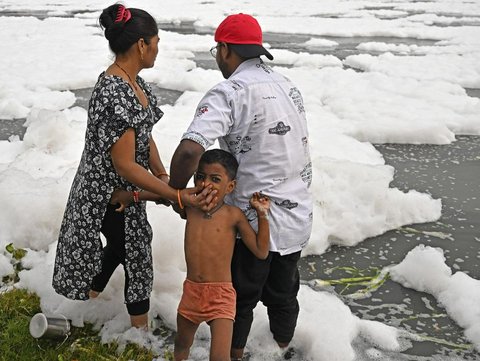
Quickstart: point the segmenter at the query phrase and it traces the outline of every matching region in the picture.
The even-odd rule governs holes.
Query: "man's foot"
[[[157,314],[150,322],[150,327],[154,336],[157,336],[163,339],[166,343],[170,343],[172,344],[174,343],[175,333],[171,328],[167,326],[164,320],[158,315]]]
[[[296,352],[294,348],[292,347],[288,347],[283,353],[283,359],[288,360],[292,359],[295,356]]]

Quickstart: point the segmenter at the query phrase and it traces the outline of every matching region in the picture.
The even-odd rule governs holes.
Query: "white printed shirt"
[[[270,227],[270,250],[278,252],[283,255],[299,251],[307,244],[311,233],[313,216],[312,210],[313,205],[310,187],[312,176],[312,168],[309,149],[307,124],[302,96],[294,84],[284,76],[275,72],[258,58],[254,58],[243,62],[229,78],[209,90],[200,102],[191,124],[182,138],[195,141],[207,150],[218,139],[221,148],[233,154],[239,162],[236,188],[225,201],[242,209],[254,229],[257,230],[257,219],[255,210],[249,205],[249,200],[254,192],[261,192],[270,198],[271,204],[269,221]]]

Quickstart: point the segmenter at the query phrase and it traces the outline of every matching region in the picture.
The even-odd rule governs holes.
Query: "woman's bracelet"
[[[158,177],[165,176],[170,177],[168,173],[159,173],[154,175],[156,176],[154,177],[160,178]]]
[[[139,201],[139,196],[140,192],[138,191],[133,191],[133,199],[134,203],[138,203]]]
[[[177,196],[178,202],[180,209],[184,209],[184,204],[183,206],[180,193],[180,189],[177,189]]]

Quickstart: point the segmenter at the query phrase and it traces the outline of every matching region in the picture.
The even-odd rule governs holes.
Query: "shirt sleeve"
[[[191,140],[199,144],[206,149],[213,145],[215,140],[228,134],[233,124],[232,116],[232,102],[227,93],[220,84],[206,93],[196,109],[194,117],[187,131],[183,134],[182,139],[186,139]]]
[[[113,86],[109,86],[102,90],[98,100],[100,105],[96,107],[97,114],[94,116],[98,119],[97,132],[100,149],[104,152],[108,152],[111,148],[125,132],[129,128],[135,128],[133,121],[133,117],[129,108],[131,105],[124,91],[122,91],[121,87],[117,87]]]

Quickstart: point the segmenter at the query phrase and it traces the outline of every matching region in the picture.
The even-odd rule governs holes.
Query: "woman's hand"
[[[119,208],[115,209],[116,212],[123,212],[125,208],[129,206],[132,201],[133,203],[133,193],[125,190],[123,189],[115,189],[111,196],[110,203],[111,204],[120,204]]]
[[[208,212],[216,206],[218,201],[218,197],[216,197],[217,191],[212,189],[211,185],[204,187],[203,182],[201,185],[191,188],[187,188],[180,191],[180,201],[182,202],[183,206],[192,207],[200,209],[204,212]]]

